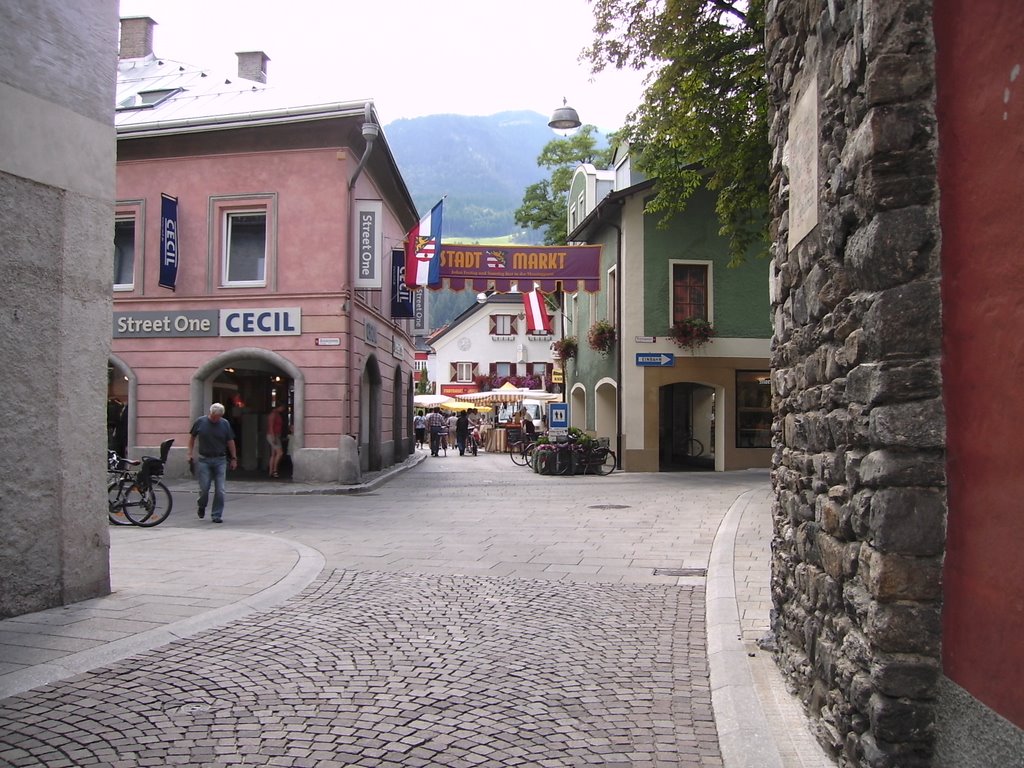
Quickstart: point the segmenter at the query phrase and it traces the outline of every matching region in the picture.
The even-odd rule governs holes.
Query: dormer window
[[[123,110],[149,108],[157,106],[184,89],[178,88],[174,89],[169,89],[145,91],[141,91],[131,95],[119,102],[117,109]]]

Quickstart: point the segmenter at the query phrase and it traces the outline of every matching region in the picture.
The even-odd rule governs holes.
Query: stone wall
[[[113,114],[118,3],[111,0],[71,3],[54,0],[11,0],[0,7],[0,258],[0,355],[5,367],[3,439],[0,448],[0,618],[109,593],[108,543],[105,492],[105,409],[111,314],[112,238],[115,153]]]
[[[944,418],[940,369],[941,322],[934,96],[934,54],[930,0],[773,0],[767,3],[767,54],[771,107],[773,222],[773,389],[776,417],[773,479],[776,491],[772,589],[779,664],[815,724],[817,736],[843,766],[930,766],[934,743],[934,694],[940,671],[941,568],[945,542]],[[790,226],[809,233],[791,243]],[[799,179],[811,169],[809,186]]]

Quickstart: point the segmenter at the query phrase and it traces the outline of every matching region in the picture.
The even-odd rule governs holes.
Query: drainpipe
[[[618,345],[616,360],[616,445],[615,452],[619,469],[621,469],[623,457],[622,452],[622,392],[623,350],[624,344],[621,319],[623,314],[622,299],[622,285],[624,276],[622,266],[622,249],[623,237],[621,227],[610,221],[609,225],[615,229],[617,233],[616,264],[616,305],[615,328]],[[624,202],[619,199],[620,215]]]
[[[347,327],[344,330],[347,341],[346,356],[346,387],[347,433],[355,439],[358,447],[360,438],[358,431],[355,427],[354,406],[354,350],[355,340],[354,335],[355,323],[353,323],[355,295],[352,276],[353,262],[351,251],[355,228],[355,206],[354,187],[369,159],[380,131],[379,126],[373,122],[373,103],[368,101],[364,106],[364,122],[362,126],[362,135],[366,143],[362,156],[348,183],[348,241],[347,256],[343,273],[346,279],[343,291],[343,319]]]

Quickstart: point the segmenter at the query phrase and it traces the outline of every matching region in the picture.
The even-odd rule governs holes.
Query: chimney
[[[119,59],[126,59],[143,58],[153,54],[153,31],[156,23],[151,17],[127,17],[120,20],[120,44]]]
[[[238,77],[265,84],[267,80],[267,63],[271,59],[262,51],[252,51],[248,52],[237,52],[236,54],[238,61]]]

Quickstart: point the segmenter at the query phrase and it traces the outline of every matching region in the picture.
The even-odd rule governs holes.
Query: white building
[[[496,388],[510,379],[515,385],[536,389],[558,390],[558,385],[552,386],[553,360],[550,342],[560,336],[559,314],[550,310],[552,333],[527,333],[523,299],[519,293],[500,294],[494,293],[479,300],[444,328],[435,332],[427,341],[433,349],[428,365],[440,394],[456,395]]]

